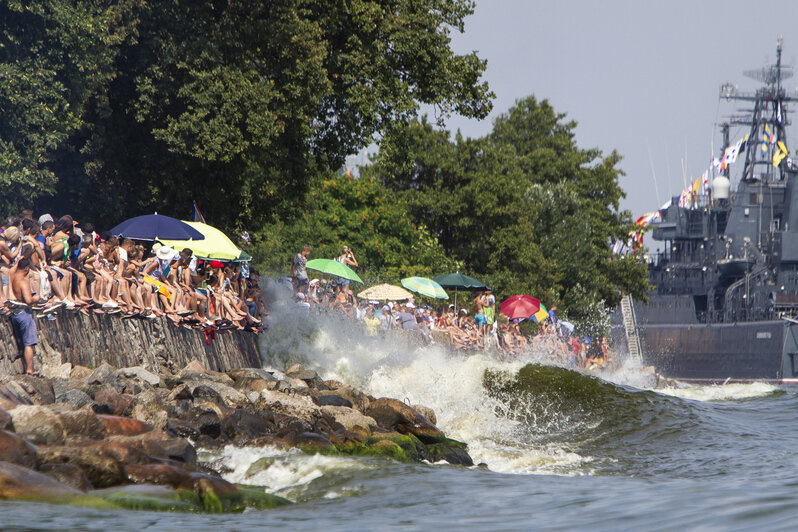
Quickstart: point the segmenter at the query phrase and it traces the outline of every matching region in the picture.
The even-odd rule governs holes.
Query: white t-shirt
[[[118,251],[120,260],[124,262],[128,262],[128,255],[127,251],[123,248],[119,246]]]

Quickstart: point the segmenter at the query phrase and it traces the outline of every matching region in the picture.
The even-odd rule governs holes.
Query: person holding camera
[[[358,267],[358,263],[353,253],[349,247],[345,245],[342,249],[342,254],[334,260],[354,269]],[[348,295],[353,295],[349,287],[350,283],[348,279],[341,278],[338,282],[339,289]]]

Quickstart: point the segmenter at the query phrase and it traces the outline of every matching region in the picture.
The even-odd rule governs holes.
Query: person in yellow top
[[[366,327],[366,331],[369,336],[377,336],[380,323],[380,320],[375,316],[375,312],[373,306],[369,306],[366,311],[366,315],[363,320]]]

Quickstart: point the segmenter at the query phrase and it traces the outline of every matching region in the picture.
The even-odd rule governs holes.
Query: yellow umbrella
[[[403,288],[397,286],[386,284],[379,285],[373,286],[359,293],[357,297],[364,299],[381,301],[386,300],[393,301],[406,299],[413,297],[412,294]]]
[[[163,245],[171,247],[179,251],[184,248],[188,248],[192,250],[195,256],[202,259],[231,260],[235,260],[241,255],[242,250],[235,245],[223,232],[212,226],[199,222],[195,222],[185,221],[191,226],[204,235],[205,239],[201,240],[159,240]]]

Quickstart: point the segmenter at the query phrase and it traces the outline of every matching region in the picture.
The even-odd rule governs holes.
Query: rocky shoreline
[[[157,374],[140,366],[117,369],[104,362],[95,369],[66,363],[43,370],[47,377],[5,375],[0,381],[0,499],[43,501],[104,508],[196,512],[238,512],[248,508],[266,509],[292,502],[266,492],[263,487],[236,485],[223,480],[218,472],[197,461],[197,448],[216,449],[225,445],[295,447],[307,453],[381,457],[403,461],[443,461],[462,466],[474,465],[465,444],[448,438],[435,425],[435,412],[422,406],[409,406],[395,399],[373,397],[342,383],[326,380],[298,364],[286,369],[239,368],[224,372],[211,371],[194,359],[178,371],[162,367]]]

